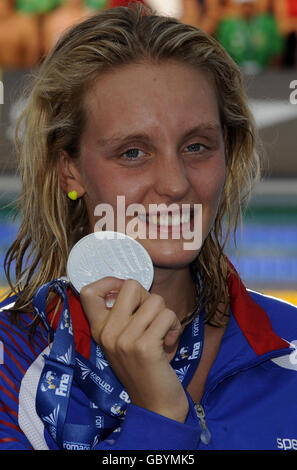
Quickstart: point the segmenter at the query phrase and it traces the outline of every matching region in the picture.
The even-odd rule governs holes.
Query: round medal
[[[130,279],[136,279],[147,291],[151,287],[154,273],[152,261],[148,253],[140,243],[131,237],[119,232],[103,231],[92,233],[84,237],[76,243],[70,252],[67,263],[67,277],[78,294],[84,286],[108,276],[116,277],[123,280]]]

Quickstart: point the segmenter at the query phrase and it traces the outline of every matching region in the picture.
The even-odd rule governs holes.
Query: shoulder
[[[2,350],[2,361],[6,366],[10,365],[15,372],[22,375],[43,349],[45,349],[48,344],[47,339],[42,328],[37,328],[36,332],[32,340],[29,337],[29,331],[33,319],[31,315],[25,314],[20,314],[19,319],[19,326],[11,322],[11,314],[10,310],[13,306],[15,301],[15,297],[12,297],[0,303],[0,343]]]
[[[297,306],[289,302],[273,296],[249,289],[247,289],[250,295],[254,301],[264,309],[270,320],[273,328],[276,333],[283,338],[289,341],[297,340]]]
[[[40,378],[36,373],[36,364],[41,356],[42,352],[46,350],[47,342],[41,329],[37,329],[33,339],[30,339],[28,333],[32,321],[32,317],[26,314],[20,314],[19,326],[12,323],[10,310],[14,304],[15,299],[11,298],[0,303],[0,422],[3,424],[0,427],[0,450],[17,449],[24,450],[33,448],[26,436],[28,429],[32,429],[32,433],[36,429],[32,424],[32,410],[34,410],[34,403],[36,386],[35,381]],[[34,381],[34,376],[38,378]],[[29,419],[25,420],[28,415]]]

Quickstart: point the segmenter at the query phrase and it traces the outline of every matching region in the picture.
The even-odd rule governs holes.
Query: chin
[[[191,250],[184,248],[184,245],[180,240],[177,244],[175,241],[161,240],[151,241],[147,242],[146,240],[138,240],[144,247],[148,252],[152,260],[154,266],[157,267],[167,269],[182,269],[188,266],[195,260],[199,253],[199,249]]]

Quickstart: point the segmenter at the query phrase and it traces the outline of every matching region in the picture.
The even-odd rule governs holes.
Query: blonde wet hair
[[[73,159],[79,159],[80,139],[86,120],[83,102],[86,93],[100,75],[108,71],[116,72],[119,67],[137,62],[150,61],[154,63],[170,60],[195,67],[206,72],[212,80],[216,91],[219,106],[221,123],[225,136],[226,179],[215,222],[203,245],[195,264],[203,280],[200,285],[199,300],[201,308],[206,304],[206,321],[215,324],[221,324],[228,309],[227,275],[232,270],[224,252],[231,234],[235,232],[255,182],[260,177],[260,161],[258,152],[256,128],[248,106],[242,76],[238,67],[222,47],[211,37],[198,28],[182,23],[176,19],[157,15],[149,9],[140,5],[103,10],[66,32],[40,66],[27,95],[26,106],[19,122],[16,143],[22,186],[19,202],[21,218],[18,235],[6,255],[5,269],[12,293],[19,294],[12,312],[15,321],[21,312],[32,312],[32,297],[37,288],[49,281],[66,274],[66,264],[70,249],[80,238],[90,232],[87,208],[82,198],[74,202],[70,200],[60,187],[58,164],[62,149],[66,150]],[[15,266],[15,281],[10,280],[14,262]],[[221,315],[217,315],[222,304]]]

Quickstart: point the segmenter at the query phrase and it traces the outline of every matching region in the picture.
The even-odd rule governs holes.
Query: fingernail
[[[118,295],[118,292],[111,292],[105,296],[105,304],[107,308],[112,308],[114,305]]]
[[[115,300],[116,299],[106,299],[105,302],[107,308],[112,308],[114,306]]]

